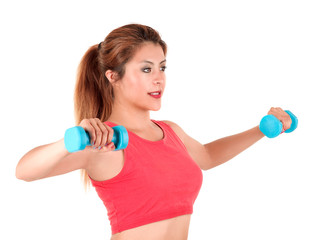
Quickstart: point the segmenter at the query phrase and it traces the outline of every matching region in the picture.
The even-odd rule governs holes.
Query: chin
[[[158,111],[162,108],[161,107],[156,109],[151,109],[151,111]]]
[[[159,111],[161,109],[161,105],[154,107],[150,107],[149,110],[152,111]]]

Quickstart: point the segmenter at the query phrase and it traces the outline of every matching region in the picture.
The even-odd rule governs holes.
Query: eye
[[[164,66],[159,69],[164,72],[167,68],[168,67]]]
[[[151,68],[143,68],[142,71],[146,73],[150,73],[151,72]]]

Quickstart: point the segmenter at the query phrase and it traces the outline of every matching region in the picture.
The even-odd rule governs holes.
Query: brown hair
[[[118,28],[109,33],[103,42],[92,46],[87,50],[80,63],[78,69],[74,95],[74,108],[76,125],[79,125],[82,120],[88,118],[98,118],[103,122],[107,120],[111,114],[114,97],[113,89],[111,84],[105,75],[107,70],[111,70],[117,73],[118,79],[116,80],[121,80],[125,73],[125,64],[131,60],[138,48],[147,42],[152,42],[161,46],[165,55],[166,55],[167,49],[166,43],[162,40],[158,32],[150,27],[138,24],[130,24]],[[85,170],[81,170],[81,177],[83,178],[86,189],[90,185],[90,181]]]

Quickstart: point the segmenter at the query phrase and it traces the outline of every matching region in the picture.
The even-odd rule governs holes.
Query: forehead
[[[133,57],[132,61],[136,62],[140,62],[146,60],[152,61],[156,63],[163,61],[165,58],[164,52],[159,44],[149,43],[144,43],[136,52],[134,56]]]

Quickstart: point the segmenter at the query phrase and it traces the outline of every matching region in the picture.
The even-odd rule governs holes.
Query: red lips
[[[152,97],[157,98],[159,98],[161,97],[161,91],[156,91],[154,92],[147,93]]]

